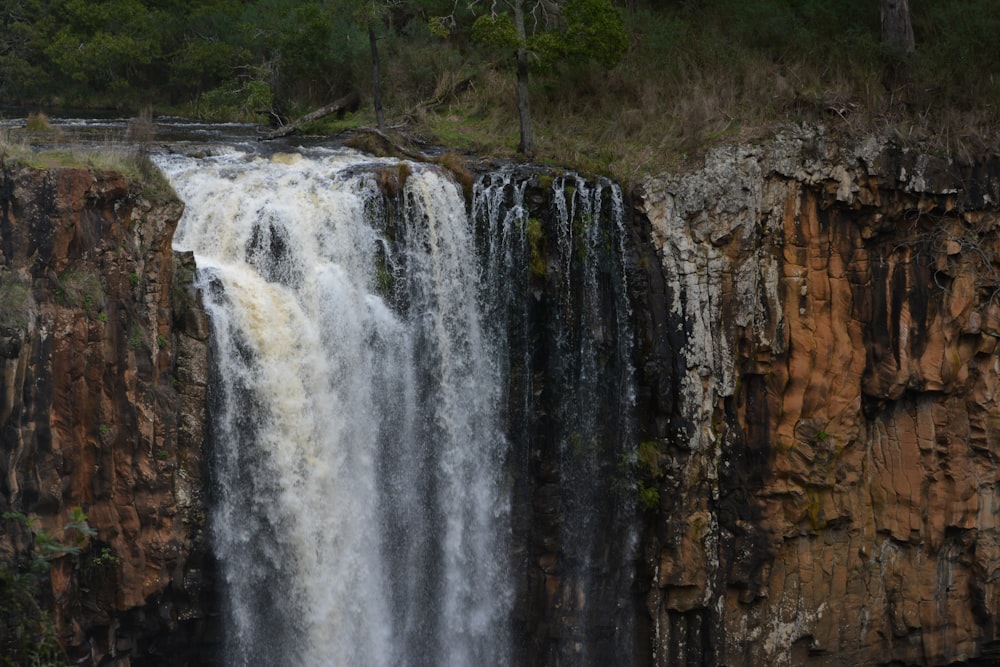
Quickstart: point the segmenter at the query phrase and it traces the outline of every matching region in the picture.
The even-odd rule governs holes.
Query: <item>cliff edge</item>
[[[49,602],[56,637],[76,664],[161,664],[201,664],[210,635],[210,564],[205,533],[203,448],[206,440],[207,322],[191,283],[194,259],[174,255],[170,241],[183,206],[173,198],[154,204],[116,173],[77,168],[31,169],[5,169],[0,184],[0,426],[0,509],[8,514],[0,540],[0,556],[7,571],[24,572],[39,555],[39,539],[11,515],[31,518],[37,533],[62,539],[77,507],[86,515],[94,536],[74,538],[81,552],[49,555],[50,570],[39,577],[43,607]]]

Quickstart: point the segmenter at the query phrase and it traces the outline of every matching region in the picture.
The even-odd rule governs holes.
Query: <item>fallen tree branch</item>
[[[356,128],[351,130],[352,138],[344,143],[349,146],[375,155],[399,157],[404,157],[419,162],[427,162],[432,161],[429,157],[418,150],[413,149],[392,138],[385,133],[375,128]]]
[[[334,113],[356,109],[359,103],[359,97],[357,91],[353,91],[328,105],[309,113],[290,123],[265,134],[258,138],[259,141],[270,140],[286,136],[295,132],[302,126]]]
[[[408,115],[412,117],[417,117],[444,103],[450,98],[454,97],[468,89],[473,87],[474,83],[474,77],[470,76],[453,82],[443,90],[439,92],[434,96],[430,98],[417,103]]]

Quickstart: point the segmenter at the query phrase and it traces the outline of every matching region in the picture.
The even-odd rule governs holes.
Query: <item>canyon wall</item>
[[[1000,652],[1000,539],[997,499],[1000,428],[998,339],[1000,335],[1000,158],[966,164],[898,148],[879,140],[836,142],[820,128],[792,128],[761,144],[731,146],[709,152],[701,169],[644,182],[636,206],[662,263],[664,309],[641,325],[642,375],[659,385],[643,405],[656,457],[648,473],[660,490],[656,516],[647,518],[646,560],[655,665],[940,665],[995,660]]]
[[[7,514],[0,537],[0,556],[8,572],[26,573],[42,547],[22,519],[36,515],[34,527],[62,544],[80,547],[80,554],[51,554],[49,571],[38,578],[43,607],[50,606],[56,636],[74,663],[110,665],[201,664],[213,641],[210,617],[211,567],[204,528],[204,466],[208,326],[197,295],[192,289],[193,258],[173,254],[170,241],[182,207],[169,193],[140,190],[117,174],[72,168],[44,169],[4,169],[0,191],[0,389],[0,510]],[[93,537],[67,528],[77,507],[87,515]],[[19,622],[7,614],[6,631]]]
[[[638,559],[634,578],[605,553],[581,570],[606,583],[612,575],[634,584],[628,599],[609,589],[594,598],[618,611],[567,612],[587,602],[573,587],[564,553],[568,474],[555,468],[557,442],[583,445],[577,432],[556,433],[560,371],[552,341],[577,340],[552,324],[553,314],[583,312],[578,294],[560,303],[561,284],[577,284],[582,260],[560,254],[564,238],[536,173],[524,205],[533,221],[520,239],[530,259],[520,291],[528,297],[509,334],[521,344],[508,428],[524,440],[514,459],[519,602],[514,612],[520,664],[583,663],[576,633],[601,635],[590,656],[595,663],[626,651],[638,665],[904,665],[989,664],[1000,656],[1000,538],[996,516],[1000,310],[1000,158],[961,163],[896,147],[884,140],[836,141],[820,128],[791,128],[762,143],[718,148],[696,169],[644,182],[621,229],[635,255],[617,264],[618,237],[593,237],[601,259],[596,295],[612,303],[611,275],[625,276],[636,328],[635,462],[611,447],[597,469],[607,476],[631,476],[634,510],[644,531],[625,556]],[[219,630],[212,614],[215,586],[205,527],[208,326],[192,283],[194,261],[169,248],[181,207],[171,196],[143,192],[114,174],[67,168],[6,170],[0,188],[0,512],[34,516],[50,536],[79,543],[81,553],[57,555],[39,582],[58,637],[73,662],[108,665],[211,664]],[[22,521],[9,517],[0,536],[0,561],[9,569],[26,573],[32,559],[31,533]],[[579,319],[610,369],[616,348],[616,308],[605,308],[608,323]],[[63,530],[77,507],[87,514],[94,537]],[[625,427],[606,418],[601,442]],[[627,613],[634,601],[645,599],[648,615]],[[599,517],[606,536],[620,514]]]

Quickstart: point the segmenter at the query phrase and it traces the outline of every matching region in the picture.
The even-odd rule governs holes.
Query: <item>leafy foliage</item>
[[[31,531],[33,538],[33,555],[31,570],[44,572],[49,569],[52,560],[65,555],[78,556],[87,538],[95,536],[96,532],[89,526],[86,515],[80,507],[76,507],[71,510],[69,520],[58,533],[54,534],[39,526],[39,518],[34,515],[25,515],[19,512],[7,512],[2,515],[2,519],[16,521]]]
[[[499,49],[514,49],[521,45],[521,41],[517,33],[513,20],[509,14],[503,13],[499,14],[485,14],[479,17],[472,26],[472,35],[473,39],[489,47]]]
[[[0,564],[0,665],[13,667],[19,665],[35,665],[41,667],[52,667],[66,665],[68,661],[57,640],[51,619],[40,603],[42,583],[54,559],[66,556],[77,557],[89,538],[97,534],[88,524],[86,515],[80,507],[71,510],[68,522],[56,533],[51,533],[40,526],[39,517],[18,512],[5,512],[2,519],[19,525],[31,534],[30,563],[27,568]]]
[[[565,0],[561,3],[552,3],[552,7],[558,8],[558,16],[526,26],[527,40],[523,45],[533,54],[536,69],[548,70],[559,64],[581,63],[591,59],[609,68],[617,64],[628,49],[629,39],[621,12],[605,0]],[[494,49],[510,51],[522,45],[512,14],[507,12],[489,12],[477,18],[471,29],[471,39]]]

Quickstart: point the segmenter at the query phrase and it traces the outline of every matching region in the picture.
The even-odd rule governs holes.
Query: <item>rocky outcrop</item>
[[[209,652],[210,566],[205,534],[203,460],[208,326],[191,283],[193,259],[174,256],[169,244],[182,206],[169,196],[154,204],[117,174],[83,169],[24,169],[4,172],[0,198],[0,363],[3,401],[0,405],[0,510],[38,516],[39,526],[59,538],[74,508],[82,508],[96,534],[81,541],[81,554],[56,557],[41,584],[49,594],[56,634],[75,664],[158,664],[169,655],[169,664],[201,664]],[[6,520],[0,546],[6,568],[25,567],[31,540],[18,522]]]
[[[654,362],[664,400],[651,402],[658,457],[659,514],[648,530],[655,664],[754,665],[940,665],[990,659],[1000,640],[1000,536],[996,508],[1000,427],[998,339],[1000,335],[1000,159],[966,165],[898,148],[884,141],[836,142],[820,128],[788,129],[765,144],[713,150],[697,172],[647,181],[638,204],[662,260],[668,309],[645,335],[645,345],[673,351]]]

